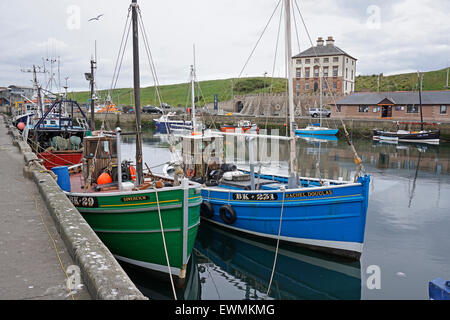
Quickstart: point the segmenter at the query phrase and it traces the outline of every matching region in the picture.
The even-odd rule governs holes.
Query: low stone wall
[[[139,291],[105,245],[100,240],[60,188],[50,172],[39,163],[38,159],[26,142],[22,141],[20,134],[17,129],[10,126],[9,130],[14,139],[14,144],[18,146],[24,157],[25,162],[24,175],[29,178],[33,179],[37,186],[55,223],[57,229],[75,263],[80,267],[82,279],[93,299],[106,300],[148,300],[144,295]]]

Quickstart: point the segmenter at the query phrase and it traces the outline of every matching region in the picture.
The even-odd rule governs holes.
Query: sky
[[[195,58],[198,81],[237,78],[245,66],[241,77],[270,75],[284,77],[284,34],[282,25],[277,48],[277,39],[281,7],[274,11],[280,0],[138,0],[160,85],[189,82],[190,65],[194,62],[193,48],[195,44]],[[357,74],[368,75],[382,73],[386,75],[399,73],[443,69],[450,65],[450,0],[293,0],[292,35],[293,55],[311,47],[310,37],[315,46],[318,37],[334,36],[336,45],[357,59]],[[0,86],[17,85],[31,86],[32,74],[20,71],[30,69],[33,65],[50,67],[48,60],[59,59],[61,65],[54,63],[55,83],[52,89],[67,82],[70,91],[88,90],[89,85],[84,76],[90,69],[90,60],[94,53],[97,41],[97,88],[110,89],[115,66],[131,0],[16,0],[0,2]],[[129,39],[116,88],[133,87],[131,39]],[[145,87],[155,85],[141,37],[141,85]],[[273,12],[273,17],[253,54],[250,55]],[[46,88],[49,75],[40,74],[40,81]],[[87,21],[103,13],[99,21]],[[298,5],[307,29],[302,22],[295,1]]]

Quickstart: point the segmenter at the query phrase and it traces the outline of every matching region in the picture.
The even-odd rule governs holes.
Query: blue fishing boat
[[[291,68],[287,68],[288,72],[289,111],[290,137],[264,136],[259,134],[219,133],[202,132],[201,135],[186,135],[182,137],[182,163],[177,164],[172,170],[165,168],[167,173],[184,172],[187,177],[203,185],[201,192],[203,199],[201,214],[204,219],[231,230],[265,238],[275,239],[359,260],[363,248],[369,193],[370,176],[363,173],[362,161],[357,154],[343,122],[346,138],[353,150],[357,169],[353,180],[349,181],[304,177],[298,177],[298,161],[296,151],[296,143],[292,73]],[[259,172],[255,172],[254,138],[287,140],[289,144],[289,175],[271,173],[261,167]],[[249,141],[248,145],[250,169],[240,169],[232,163],[223,163],[223,136],[233,135]],[[291,0],[285,0],[286,18],[291,16]],[[292,56],[290,45],[286,45],[287,62]],[[290,25],[286,22],[286,33],[291,34]],[[233,154],[235,149],[243,150],[241,145],[233,146]],[[233,144],[227,141],[226,145]],[[286,39],[290,41],[289,35]]]
[[[206,187],[202,189],[203,204],[201,208],[202,217],[215,224],[234,230],[261,237],[277,239],[352,258],[359,259],[363,248],[370,179],[368,175],[359,177],[356,182],[347,182],[306,178],[300,178],[300,187],[293,189],[288,189],[288,176],[262,175],[258,179],[261,186],[256,190],[250,190],[250,181],[229,181],[223,180],[215,186]],[[250,173],[243,171],[233,171],[245,174]]]

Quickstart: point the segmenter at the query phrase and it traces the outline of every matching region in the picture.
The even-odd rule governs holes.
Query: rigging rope
[[[238,77],[238,79],[241,78],[242,75],[247,65],[256,49],[263,36],[269,25],[279,6],[281,2],[281,0],[280,0],[272,13],[259,38],[250,54],[241,71]]]
[[[354,181],[356,182],[360,172],[365,170],[362,161],[357,152],[354,146],[348,131],[341,116],[340,121],[343,127],[346,139],[354,154],[354,161],[357,166],[357,170],[355,174]],[[318,57],[318,55],[313,43],[307,27],[300,9],[297,0],[294,0],[294,2],[308,37],[310,43],[314,51],[315,56]],[[335,106],[338,111],[335,97],[328,83],[328,81],[325,77],[325,81],[327,85],[327,88],[329,92]],[[319,58],[319,66],[323,73],[323,66]]]
[[[281,208],[280,218],[279,223],[279,227],[277,239],[277,243],[275,253],[274,261],[271,275],[268,287],[266,294],[265,299],[267,299],[269,295],[275,271],[277,260],[279,248],[281,231],[282,224],[282,220],[284,208],[286,189],[283,185],[280,189],[283,193]]]

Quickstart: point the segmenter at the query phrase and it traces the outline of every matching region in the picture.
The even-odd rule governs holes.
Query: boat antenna
[[[132,18],[133,40],[133,63],[134,85],[135,108],[136,122],[136,185],[139,186],[144,182],[143,175],[143,165],[142,150],[141,127],[141,117],[140,98],[141,100],[140,91],[140,80],[139,57],[139,38],[138,15],[138,11],[137,0],[132,0],[131,9],[132,7]]]

